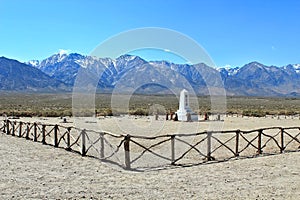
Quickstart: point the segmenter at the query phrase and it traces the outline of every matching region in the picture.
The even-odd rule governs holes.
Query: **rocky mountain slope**
[[[165,61],[154,61],[148,62],[137,56],[123,55],[115,59],[107,58],[99,58],[72,53],[67,55],[58,53],[41,61],[30,61],[25,64],[2,57],[0,60],[0,90],[26,90],[30,89],[35,90],[45,89],[60,90],[71,90],[74,85],[78,73],[84,73],[87,80],[92,80],[97,83],[97,87],[102,91],[109,92],[116,90],[124,92],[132,92],[132,91],[156,93],[173,92],[177,89],[188,88],[192,88],[197,94],[204,95],[208,95],[209,93],[207,86],[216,90],[225,87],[227,95],[241,95],[245,96],[249,95],[262,96],[300,96],[300,65],[287,65],[282,67],[272,66],[266,66],[257,62],[252,62],[240,68],[212,68],[202,63],[193,65],[181,64],[176,64]]]
[[[249,95],[272,96],[300,96],[300,74],[299,65],[289,65],[281,67],[271,66],[266,66],[260,63],[256,62],[252,62],[238,69],[224,71],[224,69],[219,69],[222,75],[226,89],[229,94],[238,95]]]
[[[0,57],[0,90],[13,91],[64,91],[68,89],[66,85],[62,82],[54,79],[40,70],[36,68],[14,60],[3,57]]]

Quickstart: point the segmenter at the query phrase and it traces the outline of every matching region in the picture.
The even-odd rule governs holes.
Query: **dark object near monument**
[[[177,121],[178,121],[178,116],[176,112],[174,119],[172,120]]]
[[[204,116],[204,120],[209,120],[209,117],[207,113],[205,113]]]

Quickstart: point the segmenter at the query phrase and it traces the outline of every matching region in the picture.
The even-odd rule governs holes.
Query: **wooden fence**
[[[96,131],[58,125],[36,123],[32,123],[17,121],[5,120],[0,123],[0,131],[8,135],[24,138],[47,145],[51,145],[55,147],[63,148],[69,151],[77,152],[83,156],[91,156],[107,162],[113,163],[127,169],[142,169],[164,167],[171,165],[189,165],[200,164],[204,162],[222,161],[234,158],[249,157],[260,155],[283,153],[286,151],[298,151],[300,148],[300,127],[290,127],[286,128],[280,127],[275,127],[259,129],[247,131],[238,130],[222,131],[206,131],[198,133],[176,134],[171,134],[149,137],[133,135],[117,135],[106,132],[96,132]]]

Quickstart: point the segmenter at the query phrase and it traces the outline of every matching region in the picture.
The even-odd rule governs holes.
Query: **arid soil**
[[[206,163],[190,167],[177,167],[162,169],[158,169],[141,172],[127,171],[96,159],[87,157],[83,157],[77,154],[20,138],[14,137],[0,133],[0,173],[0,193],[1,199],[298,199],[300,195],[300,152],[293,152],[268,156],[261,156],[254,158],[233,160],[216,163]],[[226,130],[236,129],[247,130],[255,128],[274,126],[297,126],[300,122],[299,118],[292,119],[250,118],[226,117],[222,126]],[[145,129],[147,123],[151,123],[151,130],[155,130],[155,126],[160,126],[152,134],[160,134],[169,132],[192,131],[198,123],[194,122],[183,124],[169,121],[151,122],[151,119],[143,118],[141,119],[133,119],[132,123],[137,124],[136,129],[141,130]],[[126,133],[126,123],[116,126],[114,118],[101,119],[102,128],[114,132]],[[209,129],[209,122],[199,122],[200,128],[195,131]],[[54,123],[61,122],[61,119],[42,119],[47,123]],[[122,123],[126,119],[118,118],[118,122]]]

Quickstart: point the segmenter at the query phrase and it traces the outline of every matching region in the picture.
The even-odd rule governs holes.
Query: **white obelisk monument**
[[[198,115],[192,111],[189,105],[189,95],[187,90],[183,89],[180,93],[179,110],[176,111],[178,118],[179,121],[198,121]]]

